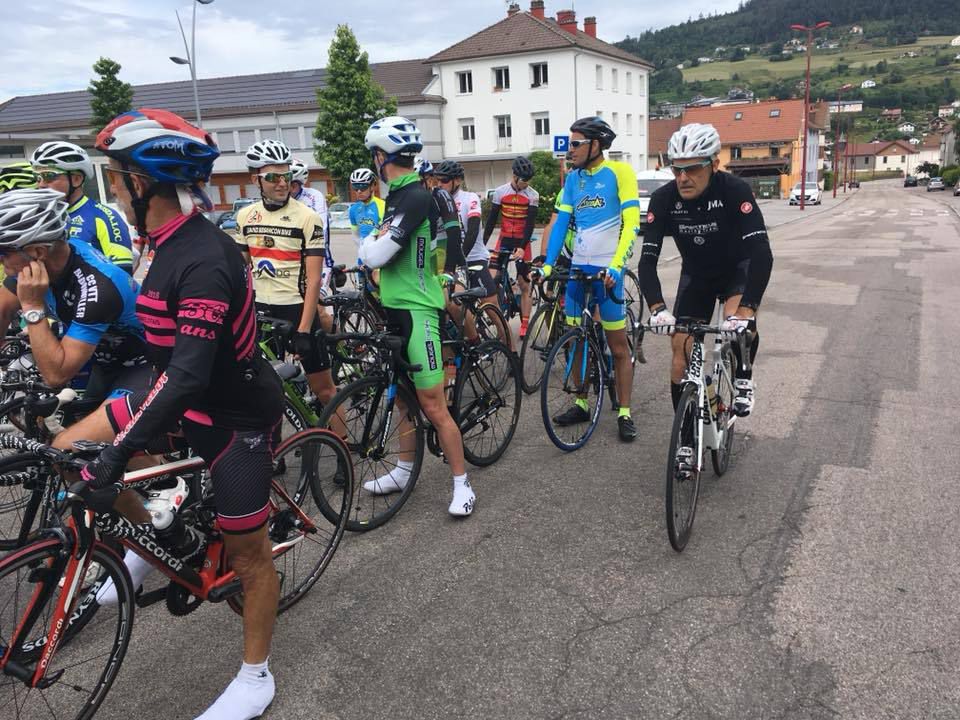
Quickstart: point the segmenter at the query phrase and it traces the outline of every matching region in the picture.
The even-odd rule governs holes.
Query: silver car
[[[332,229],[351,229],[351,225],[349,215],[350,204],[346,203],[335,203],[329,206],[330,224]]]
[[[941,177],[934,177],[929,180],[927,187],[927,193],[935,190],[945,191],[945,183]]]

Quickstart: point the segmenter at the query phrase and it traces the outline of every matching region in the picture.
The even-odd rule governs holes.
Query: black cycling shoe
[[[630,416],[619,416],[618,421],[619,439],[624,442],[632,442],[638,437],[638,432],[634,423]]]
[[[566,411],[552,418],[553,422],[558,426],[563,427],[581,423],[588,422],[590,418],[590,414],[580,406],[575,404]]]

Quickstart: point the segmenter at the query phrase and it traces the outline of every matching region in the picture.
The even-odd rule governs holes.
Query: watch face
[[[27,322],[31,324],[37,323],[45,317],[45,312],[40,310],[31,310],[24,313],[24,316]]]

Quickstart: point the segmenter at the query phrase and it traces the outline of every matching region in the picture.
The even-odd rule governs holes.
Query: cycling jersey
[[[259,430],[277,423],[283,406],[280,379],[256,350],[256,323],[252,274],[234,241],[198,213],[177,217],[151,233],[150,244],[155,256],[137,299],[137,313],[145,329],[149,358],[158,376],[150,392],[114,442],[129,453],[142,448],[183,417],[197,425],[238,431]]]
[[[576,233],[576,223],[574,218],[571,214],[568,224],[568,228],[564,238],[563,245],[560,255],[569,261],[573,256]],[[554,213],[559,214],[561,207],[562,193],[558,193],[554,208]]]
[[[714,173],[707,188],[700,197],[690,201],[682,200],[674,180],[652,193],[647,216],[647,223],[638,270],[641,292],[651,306],[663,302],[662,291],[656,270],[664,235],[673,235],[682,259],[681,274],[712,281],[734,275],[742,261],[749,261],[747,278],[741,303],[745,307],[757,308],[768,283],[773,260],[763,217],[748,183],[726,172],[719,171]]]
[[[483,240],[481,201],[476,193],[459,189],[452,196],[457,208],[461,224],[463,236],[463,251],[468,264],[474,261],[488,261],[489,255]],[[476,230],[476,237],[472,236],[474,226]]]
[[[81,241],[69,240],[70,255],[62,274],[50,284],[45,297],[46,306],[65,328],[64,336],[94,346],[92,364],[107,373],[117,372],[123,368],[144,363],[146,350],[144,330],[136,315],[137,283],[128,273],[111,263],[98,251]],[[7,277],[3,283],[6,288],[16,295],[16,277]]]
[[[289,305],[303,303],[306,281],[305,256],[324,256],[324,235],[322,218],[304,204],[291,198],[283,207],[272,211],[266,209],[261,201],[242,208],[237,214],[238,244],[249,252],[253,266],[254,282],[258,301],[272,305]]]
[[[350,222],[355,238],[359,243],[378,228],[384,216],[384,202],[380,197],[372,196],[368,202],[356,201],[350,206],[349,213]]]
[[[578,170],[568,174],[562,190],[557,220],[551,233],[547,255],[547,264],[553,265],[561,250],[570,218],[575,219],[576,229],[572,263],[576,265],[622,268],[632,252],[633,242],[639,227],[639,203],[636,176],[630,166],[625,163],[604,159],[596,168]]]
[[[328,274],[334,264],[330,241],[330,223],[329,212],[327,202],[323,193],[317,190],[301,186],[300,194],[292,196],[292,197],[314,211],[323,220],[324,236],[324,249],[325,265]]]
[[[83,196],[69,208],[69,239],[84,242],[98,250],[113,263],[132,273],[132,251],[130,233],[125,221],[108,207]]]
[[[539,193],[529,186],[521,190],[515,189],[511,181],[495,189],[492,199],[491,211],[484,237],[485,242],[489,239],[498,216],[501,220],[500,243],[506,239],[519,240],[524,244],[529,243],[534,228],[539,200]]]
[[[431,246],[435,253],[436,267],[436,272],[453,275],[456,269],[466,264],[462,250],[461,228],[456,205],[449,193],[441,187],[436,187],[431,192],[433,200],[430,213],[432,240]]]

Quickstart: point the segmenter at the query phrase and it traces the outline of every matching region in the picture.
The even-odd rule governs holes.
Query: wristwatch
[[[47,315],[44,309],[31,309],[23,312],[24,319],[28,325],[33,325],[42,321]]]

